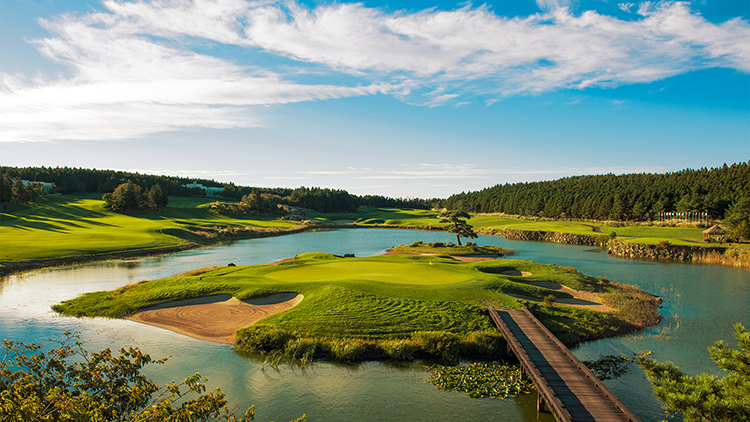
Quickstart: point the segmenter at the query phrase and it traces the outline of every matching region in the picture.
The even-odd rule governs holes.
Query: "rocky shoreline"
[[[750,268],[750,251],[740,248],[712,246],[696,246],[672,245],[667,242],[658,244],[648,244],[629,242],[624,242],[604,236],[542,231],[516,230],[507,228],[501,231],[486,230],[483,234],[498,235],[510,240],[539,241],[578,245],[585,245],[605,248],[608,254],[621,257],[632,258],[682,261],[727,265],[742,268]]]

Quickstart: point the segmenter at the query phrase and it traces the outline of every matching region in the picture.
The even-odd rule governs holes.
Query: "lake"
[[[265,366],[261,358],[240,356],[229,346],[190,338],[162,329],[123,320],[61,317],[50,310],[51,305],[86,292],[111,289],[146,279],[159,278],[205,266],[263,264],[311,251],[362,256],[380,254],[393,245],[421,242],[456,241],[449,233],[406,230],[341,229],[241,241],[229,245],[202,248],[169,255],[109,261],[65,268],[46,269],[8,276],[0,280],[0,336],[9,340],[50,344],[62,338],[63,330],[79,331],[89,350],[135,346],[157,358],[171,356],[167,364],[150,368],[145,372],[161,384],[199,372],[209,379],[209,388],[222,387],[231,405],[256,405],[256,421],[285,421],[307,414],[309,421],[457,421],[474,420],[497,421],[536,421],[535,397],[529,395],[516,398],[472,400],[461,393],[439,391],[425,380],[430,376],[421,363],[369,362],[351,365],[322,362],[302,368],[282,364],[277,368]],[[516,258],[573,267],[586,274],[632,285],[663,297],[662,321],[659,326],[630,335],[586,343],[572,352],[583,361],[606,355],[632,356],[635,352],[651,350],[658,360],[673,360],[691,375],[706,371],[720,374],[709,358],[707,348],[721,338],[736,348],[732,325],[738,321],[750,327],[750,271],[714,265],[616,258],[592,247],[506,240],[501,237],[480,235],[476,243],[517,249]],[[634,365],[626,376],[605,382],[644,422],[666,419],[641,369]],[[542,420],[555,420],[546,415]]]

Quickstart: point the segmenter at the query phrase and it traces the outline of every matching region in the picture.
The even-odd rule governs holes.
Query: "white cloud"
[[[590,11],[575,17],[566,8],[548,7],[549,12],[522,18],[505,18],[492,13],[485,7],[474,8],[468,7],[451,11],[428,10],[415,13],[387,13],[358,4],[336,4],[308,9],[292,3],[288,8],[272,5],[249,10],[246,28],[247,43],[299,60],[322,64],[338,70],[359,74],[365,73],[372,78],[397,75],[424,84],[453,83],[455,88],[474,80],[479,83],[467,88],[489,92],[537,92],[563,88],[584,88],[592,86],[609,86],[652,81],[700,68],[722,66],[750,72],[750,24],[737,18],[717,25],[690,11],[687,3],[645,4],[639,11],[644,17],[640,20],[624,21]],[[544,1],[546,5],[564,6],[562,2]]]
[[[132,24],[128,18],[110,13],[94,13],[79,17],[65,15],[56,20],[41,22],[53,36],[34,42],[40,52],[51,60],[70,66],[72,77],[55,80],[29,80],[18,76],[2,75],[0,82],[0,141],[89,140],[104,140],[133,138],[160,132],[194,128],[213,128],[217,129],[258,126],[262,124],[263,113],[258,106],[367,95],[388,90],[384,85],[355,86],[325,85],[306,85],[290,82],[269,71],[239,66],[223,59],[193,52],[187,48],[167,46],[134,32],[148,32],[146,26]],[[227,31],[202,29],[196,24],[196,33],[225,36]]]
[[[571,5],[571,0],[535,0],[539,8],[546,11],[553,10],[570,7]]]
[[[236,128],[263,124],[259,106],[387,93],[410,103],[431,106],[465,103],[465,95],[509,96],[561,89],[578,89],[650,82],[701,68],[726,67],[750,73],[750,23],[739,18],[716,24],[691,11],[687,2],[642,3],[637,7],[638,19],[625,21],[591,11],[576,15],[570,13],[567,0],[538,0],[545,13],[506,19],[484,6],[445,11],[432,9],[411,13],[369,8],[360,3],[330,4],[311,8],[292,2],[233,0],[140,0],[132,2],[105,0],[105,12],[61,16],[42,23],[51,35],[33,43],[44,56],[71,69],[68,76],[52,80],[30,79],[12,75],[0,75],[0,141],[64,139],[120,139],[188,128]],[[212,45],[221,44],[244,50],[249,58],[264,55],[264,63],[273,63],[273,56],[284,56],[286,76],[264,69],[241,66],[228,59],[210,55]],[[328,81],[324,86],[294,83],[295,71],[311,67]],[[359,86],[345,86],[330,82],[343,73],[361,82]],[[625,3],[623,9],[632,11],[636,5]]]

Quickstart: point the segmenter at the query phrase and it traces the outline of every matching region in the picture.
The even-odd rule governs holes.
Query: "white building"
[[[22,184],[23,182],[24,186],[28,186],[31,184],[43,185],[45,189],[45,193],[50,193],[53,188],[54,188],[54,184],[52,183],[34,181],[24,180],[22,178]]]
[[[200,184],[195,183],[192,183],[188,184],[182,185],[188,188],[200,188],[206,191],[206,195],[209,196],[218,196],[222,193],[223,189],[223,187],[207,187]]]

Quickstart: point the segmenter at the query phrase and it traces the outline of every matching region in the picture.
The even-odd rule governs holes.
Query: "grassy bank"
[[[343,258],[328,254],[311,253],[274,265],[262,265],[224,268],[197,275],[180,276],[135,284],[112,291],[90,293],[54,306],[55,310],[66,315],[124,317],[144,307],[169,301],[225,293],[244,299],[289,292],[302,293],[305,299],[293,309],[269,317],[249,328],[238,330],[236,343],[239,349],[255,352],[285,354],[292,357],[326,356],[346,360],[386,357],[404,358],[424,356],[455,357],[491,354],[501,349],[502,343],[492,332],[494,327],[483,309],[489,304],[505,308],[520,308],[520,302],[508,293],[538,298],[552,295],[559,298],[570,298],[567,293],[528,284],[521,281],[551,281],[574,289],[606,293],[620,288],[579,273],[573,269],[516,260],[462,262],[448,257],[411,255],[358,258]],[[554,323],[553,331],[566,333],[564,340],[569,343],[618,334],[640,328],[620,316],[583,309],[569,310],[561,306],[538,307],[540,314]],[[508,274],[531,273],[523,278]],[[641,306],[653,306],[645,301]]]
[[[41,197],[37,202],[26,205],[12,204],[0,214],[0,237],[4,246],[0,249],[0,262],[15,263],[26,261],[63,261],[73,258],[107,257],[112,254],[157,251],[184,246],[191,242],[187,235],[179,237],[167,233],[185,233],[196,227],[247,227],[262,230],[284,229],[293,228],[295,224],[268,217],[238,218],[224,216],[208,209],[206,205],[209,201],[204,198],[170,198],[170,205],[160,212],[131,215],[115,213],[104,208],[104,202],[95,195],[81,196],[52,196]]]
[[[26,205],[12,204],[0,213],[0,238],[4,241],[0,252],[0,273],[28,268],[126,256],[171,252],[195,245],[298,232],[305,229],[304,225],[270,216],[226,216],[210,210],[207,205],[212,199],[175,197],[170,198],[170,205],[160,212],[131,215],[114,213],[104,208],[104,203],[98,195],[68,196],[51,195],[40,198],[37,202]],[[668,242],[672,245],[703,246],[701,229],[673,227],[639,226],[617,227],[585,222],[559,221],[544,221],[517,218],[503,215],[478,215],[469,221],[479,231],[494,235],[506,229],[582,234],[607,238],[616,235],[617,241],[650,244]],[[346,224],[366,228],[395,227],[422,229],[442,229],[435,211],[362,207],[355,213],[325,214],[310,212],[307,216],[313,224],[339,225]],[[744,248],[750,250],[750,245],[742,245],[730,254],[708,254],[700,261],[733,265],[738,261],[748,261]]]
[[[426,255],[468,256],[508,256],[514,254],[516,250],[494,246],[481,246],[471,243],[464,245],[456,245],[450,242],[446,243],[439,242],[427,243],[421,241],[417,241],[409,245],[402,245],[396,246],[388,250],[386,254],[403,254]]]

